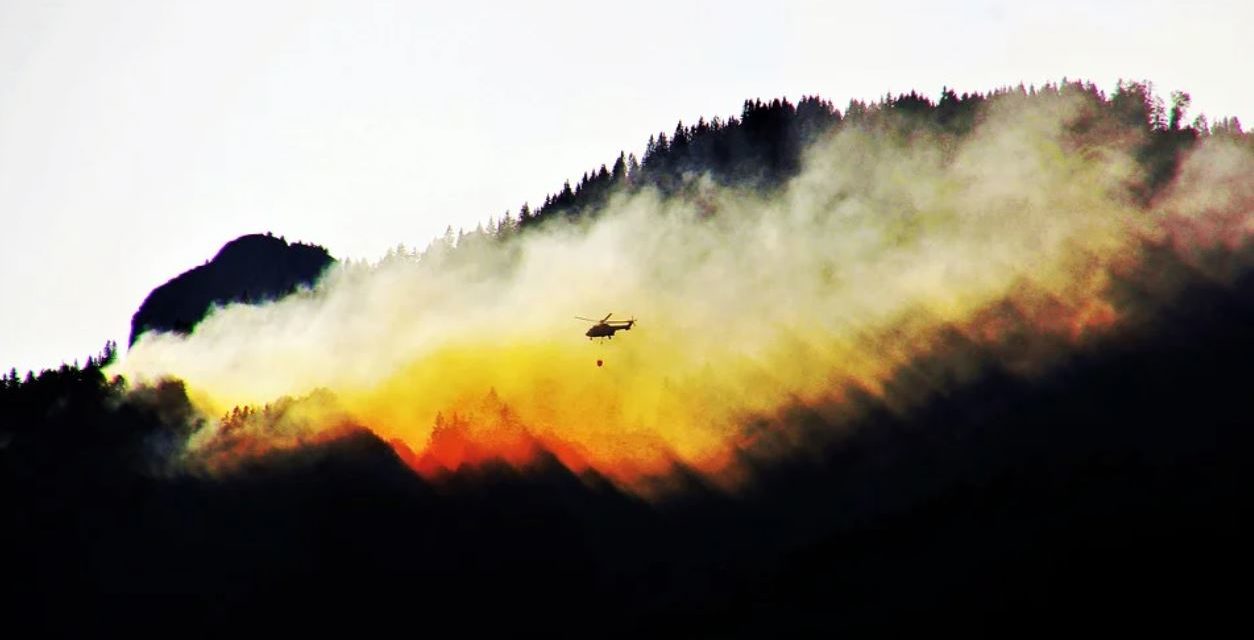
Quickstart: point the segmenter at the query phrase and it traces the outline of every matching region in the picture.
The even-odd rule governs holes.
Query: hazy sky
[[[917,89],[934,98],[945,84],[962,92],[1083,77],[1110,91],[1119,78],[1150,79],[1163,97],[1176,88],[1193,94],[1193,114],[1234,115],[1254,125],[1253,3],[1244,0],[1196,2],[763,2],[367,2],[360,0],[233,2],[0,0],[0,367],[43,368],[98,352],[108,338],[125,344],[131,315],[152,288],[210,258],[222,244],[244,233],[265,231],[326,246],[336,257],[376,258],[396,243],[422,247],[448,225],[468,228],[551,192],[623,151],[640,153],[650,133],[673,130],[677,121],[738,114],[745,98],[822,94],[842,109],[848,101]]]

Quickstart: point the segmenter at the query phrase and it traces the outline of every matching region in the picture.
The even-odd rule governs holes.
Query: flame
[[[920,312],[888,328],[871,329],[842,341],[813,340],[796,333],[764,353],[689,363],[685,370],[657,342],[682,341],[684,336],[656,337],[642,332],[608,346],[577,341],[521,343],[509,341],[444,345],[369,388],[286,399],[274,408],[234,410],[197,450],[200,461],[217,467],[342,435],[352,425],[367,428],[392,445],[401,459],[420,475],[435,480],[466,469],[502,463],[523,471],[551,457],[576,474],[596,474],[642,495],[665,493],[667,475],[684,468],[729,491],[738,488],[749,476],[737,465],[742,455],[754,449],[761,435],[745,428],[753,417],[769,414],[787,404],[814,405],[837,402],[852,388],[884,396],[882,381],[935,349],[945,331],[957,330],[975,344],[1002,349],[1003,360],[1036,363],[1060,340],[1070,345],[1113,326],[1118,316],[1110,303],[1091,294],[1102,278],[1093,277],[1087,288],[1051,293],[1026,285],[1005,299],[950,319]],[[1036,354],[1010,353],[1010,345]],[[607,360],[605,367],[594,367],[593,358]]]

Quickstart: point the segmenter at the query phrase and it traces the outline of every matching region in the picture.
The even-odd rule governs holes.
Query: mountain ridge
[[[151,292],[132,317],[128,344],[133,345],[142,334],[149,331],[188,333],[205,317],[213,306],[237,302],[255,303],[273,300],[292,292],[302,286],[312,286],[327,267],[335,261],[326,249],[318,245],[288,241],[268,234],[246,234],[228,242],[206,263],[177,275]]]

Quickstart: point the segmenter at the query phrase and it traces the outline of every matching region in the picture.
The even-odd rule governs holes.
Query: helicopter
[[[615,332],[619,330],[630,330],[636,321],[634,318],[629,320],[611,321],[608,319],[612,316],[612,312],[600,320],[576,316],[576,319],[595,323],[585,334],[589,339],[601,337],[602,338],[612,338]]]

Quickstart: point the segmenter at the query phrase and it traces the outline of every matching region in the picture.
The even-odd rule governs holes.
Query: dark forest
[[[60,368],[0,376],[0,540],[7,551],[0,586],[8,616],[50,634],[84,635],[129,630],[202,633],[349,630],[608,636],[767,637],[946,630],[1003,635],[1064,632],[1215,631],[1244,619],[1254,499],[1254,408],[1248,388],[1254,347],[1254,249],[1247,234],[1236,245],[1182,256],[1164,238],[1144,238],[1136,269],[1112,276],[1106,294],[1127,317],[1127,326],[1057,354],[1045,374],[1024,377],[1003,365],[1016,336],[990,346],[952,331],[939,348],[894,372],[886,393],[950,374],[953,362],[975,362],[974,373],[905,409],[875,393],[845,395],[840,408],[788,402],[763,421],[790,425],[792,453],[768,459],[746,449],[740,461],[754,480],[741,491],[727,492],[680,466],[664,499],[647,499],[592,471],[575,471],[548,453],[524,469],[491,458],[435,480],[414,472],[402,451],[364,425],[344,424],[330,437],[246,460],[226,475],[180,466],[178,451],[218,418],[198,411],[183,380],[140,385],[107,371],[123,355],[115,343]],[[945,88],[937,101],[915,92],[837,107],[821,98],[746,100],[739,115],[668,127],[650,139],[641,158],[625,153],[565,184],[536,207],[526,204],[474,231],[450,232],[426,251],[467,252],[482,242],[506,246],[549,229],[592,225],[612,197],[652,190],[664,200],[696,197],[701,182],[759,193],[780,191],[803,170],[811,144],[853,126],[885,139],[956,144],[977,132],[995,102],[1069,95],[1093,108],[1066,131],[1078,141],[1129,137],[1139,179],[1127,186],[1127,201],[1149,209],[1171,189],[1191,151],[1209,139],[1227,139],[1250,155],[1254,142],[1235,120],[1188,119],[1189,96],[1179,91],[1164,105],[1145,83],[1123,83],[1110,96],[1087,82],[957,95]],[[324,248],[259,234],[233,241],[209,262],[156,289],[132,319],[132,344],[145,332],[191,333],[217,305],[263,304],[309,289],[335,261]],[[1010,307],[988,310],[1014,327],[1020,320]],[[1250,201],[1232,213],[1248,222]],[[89,320],[92,309],[65,309]]]

